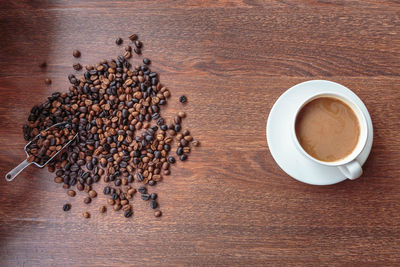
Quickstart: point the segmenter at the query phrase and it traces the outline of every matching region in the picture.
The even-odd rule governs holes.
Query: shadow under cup
[[[351,174],[352,170],[347,170],[349,169],[359,168],[358,172],[361,172],[358,176],[362,173],[361,166],[355,166],[350,166],[352,161],[354,162],[353,165],[358,162],[354,161],[366,145],[366,143],[368,134],[367,129],[367,124],[366,119],[363,113],[357,105],[352,101],[342,95],[335,92],[327,92],[322,93],[318,93],[310,97],[302,103],[298,107],[292,123],[292,137],[296,147],[302,153],[307,157],[312,160],[320,164],[328,166],[338,166],[341,170],[349,179],[355,174]],[[334,101],[338,102],[342,102],[350,108],[353,112],[358,121],[359,133],[357,142],[352,151],[350,148],[351,152],[338,159],[325,161],[318,159],[307,153],[298,138],[298,135],[296,131],[296,124],[298,123],[299,115],[306,106],[315,100],[321,100],[324,98],[328,98]],[[344,142],[337,144],[331,144],[334,146],[338,146],[343,145]],[[348,165],[347,167],[343,165]]]

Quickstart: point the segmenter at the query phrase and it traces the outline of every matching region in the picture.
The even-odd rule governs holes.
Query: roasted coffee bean
[[[156,185],[156,181],[152,180],[149,180],[148,183],[149,186],[153,186]]]
[[[85,185],[84,187],[84,191],[88,193],[91,189],[91,186],[89,185]]]
[[[142,42],[138,40],[135,41],[135,45],[137,48],[141,48],[142,46]]]
[[[183,154],[183,148],[182,147],[178,147],[176,152],[177,156],[178,154],[179,156]]]
[[[90,218],[90,213],[88,212],[84,212],[83,215],[83,217],[87,219]]]
[[[188,141],[184,139],[181,139],[180,141],[180,145],[183,147],[188,145]]]
[[[136,189],[132,188],[128,190],[128,194],[133,195],[136,193]]]
[[[57,183],[62,183],[63,182],[63,178],[59,176],[58,176],[54,178],[54,182]]]
[[[157,194],[156,193],[152,193],[150,196],[151,199],[153,200],[157,199]]]
[[[156,212],[155,210],[154,216],[156,217],[160,217],[162,214],[163,213],[159,210],[157,210]]]
[[[106,186],[106,188],[105,186],[103,192],[105,195],[109,195],[110,193],[110,187]]]
[[[67,193],[70,197],[75,197],[76,193],[74,190],[68,190]]]
[[[49,78],[45,78],[45,80],[44,81],[46,85],[50,85],[52,82],[53,81]]]
[[[133,34],[129,36],[129,38],[132,42],[133,41],[137,40],[138,37],[137,34]]]
[[[147,192],[147,188],[143,186],[142,186],[138,188],[138,192],[142,194],[146,193]]]
[[[97,197],[97,192],[94,190],[90,190],[88,193],[88,194],[90,198],[94,198]]]
[[[80,63],[77,63],[73,64],[73,69],[77,71],[81,70],[82,69],[82,65]]]
[[[81,54],[79,50],[74,50],[73,53],[73,57],[78,58],[82,55]]]
[[[112,199],[115,200],[117,200],[119,198],[118,194],[114,193],[112,195]]]
[[[154,200],[153,199],[150,203],[150,207],[153,209],[156,209],[158,207],[158,203]]]
[[[175,158],[171,156],[172,157],[168,157],[168,162],[172,164],[175,163]]]
[[[119,37],[118,37],[115,42],[116,42],[117,45],[121,45],[123,43],[123,39]]]
[[[179,98],[179,102],[184,103],[188,100],[187,99],[185,95],[181,95]]]
[[[174,129],[177,133],[178,132],[181,130],[181,125],[180,124],[176,124],[174,127]]]
[[[150,199],[150,195],[148,194],[142,194],[141,196],[142,200],[148,201]]]
[[[84,197],[84,203],[87,204],[91,203],[91,198],[90,197],[86,197],[85,199]]]
[[[151,63],[150,59],[146,58],[143,58],[143,63],[147,65],[150,65]]]
[[[99,212],[101,213],[105,213],[107,209],[104,205],[99,207]]]
[[[109,198],[107,201],[108,204],[110,205],[114,205],[115,204],[115,200],[113,198]]]
[[[180,160],[183,161],[187,160],[187,158],[188,158],[186,154],[184,154],[180,156]]]
[[[133,212],[130,210],[128,210],[124,212],[124,217],[128,218],[132,216]]]
[[[174,117],[174,123],[176,124],[180,124],[181,122],[181,118],[177,115],[175,116]]]
[[[84,189],[84,187],[82,183],[78,183],[76,186],[77,190],[79,191],[83,191]]]
[[[88,162],[86,165],[86,168],[89,170],[93,170],[93,166],[92,162]]]
[[[69,211],[71,208],[71,204],[67,203],[68,204],[64,204],[63,207],[63,211]]]

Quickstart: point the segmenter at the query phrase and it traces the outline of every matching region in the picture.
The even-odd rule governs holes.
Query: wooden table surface
[[[0,266],[188,266],[249,265],[300,266],[399,266],[400,260],[400,2],[371,0],[359,1],[263,1],[237,0],[215,1],[57,1],[0,1]],[[149,207],[140,200],[134,202],[134,217],[126,219],[110,210],[105,215],[95,212],[105,199],[103,194],[88,206],[82,203],[83,193],[72,199],[53,180],[54,175],[31,166],[11,183],[5,183],[4,174],[24,159],[22,127],[32,106],[41,103],[55,90],[66,91],[68,87],[67,74],[74,73],[72,51],[77,48],[83,53],[80,61],[83,65],[118,56],[121,51],[114,43],[117,36],[126,37],[136,32],[144,43],[143,54],[153,60],[153,69],[159,72],[161,80],[173,93],[165,113],[167,118],[182,107],[176,98],[185,93],[190,101],[183,109],[189,114],[184,124],[201,143],[185,164],[178,163],[172,170],[172,175],[156,186],[164,216],[156,219]],[[287,176],[274,161],[268,149],[265,136],[266,120],[272,105],[285,90],[297,83],[312,79],[326,79],[341,83],[350,88],[364,101],[371,115],[374,127],[374,141],[372,151],[364,167],[364,175],[356,181],[347,181],[331,186],[313,186],[301,183]],[[61,208],[67,201],[72,203],[72,210],[66,214]],[[93,217],[87,221],[80,214],[88,209]],[[38,66],[43,59],[49,64],[45,71]],[[43,80],[49,76],[53,82],[51,86],[45,86]],[[134,57],[131,62],[139,62],[142,58]]]

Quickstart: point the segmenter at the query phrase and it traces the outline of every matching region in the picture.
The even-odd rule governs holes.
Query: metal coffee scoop
[[[24,149],[27,156],[27,158],[16,167],[12,170],[6,174],[5,179],[9,182],[13,180],[19,173],[32,163],[36,165],[37,167],[42,168],[45,166],[54,158],[65,148],[76,138],[77,134],[69,141],[59,150],[50,158],[42,165],[39,164],[35,162],[29,162],[28,159],[29,155],[27,151],[27,146],[28,148],[30,144],[35,141],[40,137],[40,133],[32,139],[29,143],[25,145]],[[55,127],[62,128],[59,126],[64,126],[70,123],[66,122],[62,122],[53,125],[43,131],[47,131]]]

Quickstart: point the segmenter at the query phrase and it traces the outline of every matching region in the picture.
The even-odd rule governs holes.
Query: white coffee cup
[[[345,96],[339,93],[332,91],[327,90],[321,92],[321,91],[310,96],[296,107],[296,114],[293,121],[291,123],[291,133],[293,141],[297,149],[303,154],[311,160],[317,163],[322,165],[336,167],[348,178],[352,180],[356,179],[362,175],[362,171],[361,164],[357,160],[357,158],[365,147],[368,135],[367,122],[365,116],[359,107],[352,100]],[[354,112],[358,119],[360,130],[360,134],[358,139],[358,143],[351,153],[344,158],[336,161],[325,162],[317,159],[308,154],[303,148],[298,141],[295,129],[295,125],[297,117],[300,111],[306,104],[315,99],[322,97],[331,97],[336,98],[342,101],[348,105]]]

